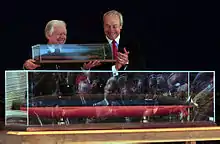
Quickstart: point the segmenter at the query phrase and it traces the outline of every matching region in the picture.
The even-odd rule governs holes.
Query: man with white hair
[[[143,54],[141,53],[139,44],[135,35],[129,34],[128,31],[126,35],[125,35],[122,30],[124,24],[123,17],[121,13],[115,10],[111,10],[104,13],[103,18],[104,36],[102,42],[107,42],[110,46],[109,51],[112,52],[113,56],[116,61],[115,63],[110,63],[102,64],[100,67],[101,70],[106,70],[112,69],[113,73],[117,75],[117,71],[126,70],[143,70],[145,66],[144,61]]]
[[[127,82],[124,80],[122,80],[122,83],[120,83],[120,79],[124,79],[124,76],[121,74],[119,75],[118,71],[131,70],[143,70],[144,68],[144,58],[142,59],[143,54],[140,52],[140,48],[138,43],[134,35],[126,34],[122,33],[123,23],[124,25],[123,17],[121,13],[115,10],[111,10],[104,13],[103,18],[104,36],[102,41],[101,39],[101,43],[106,42],[109,44],[109,48],[105,51],[107,52],[111,52],[116,62],[112,63],[102,63],[102,65],[95,67],[95,69],[106,70],[112,70],[113,74],[113,76],[112,76],[108,79],[104,88],[104,95],[103,100],[100,101],[94,104],[94,106],[101,106],[120,105],[124,105],[124,102],[122,98],[115,100],[114,96],[118,95],[118,94],[122,97],[126,96],[127,89],[123,85]],[[104,119],[105,121],[114,122],[128,122],[131,120],[130,119],[126,117],[125,118],[121,117],[123,118],[112,118]]]
[[[104,13],[103,18],[104,35],[104,39],[102,41],[108,42],[110,51],[111,51],[116,61],[115,63],[109,63],[103,64],[100,66],[96,67],[96,69],[100,68],[102,70],[106,70],[112,69],[113,75],[114,76],[109,78],[109,79],[106,84],[105,90],[105,94],[108,95],[108,92],[118,89],[118,88],[115,83],[115,82],[119,78],[113,77],[118,75],[118,71],[127,70],[143,70],[144,68],[144,59],[142,59],[142,54],[141,56],[140,48],[138,44],[135,40],[137,38],[130,39],[131,35],[130,34],[128,39],[128,35],[123,35],[122,32],[122,28],[124,23],[123,21],[123,17],[121,13],[115,10],[111,10]],[[103,98],[107,100],[107,97]]]
[[[34,83],[33,90],[34,95],[38,96],[43,95],[70,95],[74,94],[74,82],[71,82],[75,79],[75,74],[71,73],[49,73],[45,72],[47,73],[32,73],[34,74],[33,85]],[[64,21],[60,20],[51,20],[46,24],[45,31],[45,37],[47,38],[48,42],[47,41],[48,55],[58,52],[57,51],[57,47],[61,52],[63,48],[58,46],[64,44],[65,44],[67,37],[67,33],[66,24]],[[37,64],[35,60],[33,59],[29,59],[25,61],[24,66],[23,64],[24,69],[31,70],[41,69],[42,70],[54,70],[58,69],[63,70],[78,70],[82,69],[84,70],[88,70],[100,64],[101,63],[97,60],[91,61],[87,63],[83,64],[79,63],[68,64],[70,63],[56,64]],[[84,75],[87,76],[86,72],[82,74],[86,74]]]
[[[53,44],[65,44],[67,38],[67,34],[66,23],[64,21],[60,20],[51,20],[46,24],[45,31],[45,35],[48,41],[49,47],[48,45],[48,50],[49,48],[50,52],[54,52],[55,50],[55,48],[53,48]],[[29,59],[25,61],[24,65],[23,65],[25,69],[32,70],[36,69],[37,68],[41,67],[41,65],[37,64],[36,65],[36,61],[32,59]],[[100,62],[96,60],[95,61],[91,61],[86,64],[83,65],[83,69],[89,69],[95,66],[100,64]],[[47,68],[46,66],[45,68]],[[80,70],[80,67],[79,68]]]

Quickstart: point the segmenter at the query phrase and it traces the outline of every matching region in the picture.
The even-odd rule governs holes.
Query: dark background
[[[126,35],[136,37],[140,42],[142,51],[141,55],[145,55],[146,69],[151,70],[215,70],[217,85],[216,91],[219,92],[218,85],[218,78],[220,74],[218,60],[218,52],[220,36],[219,7],[220,2],[212,1],[161,0],[141,1],[102,1],[60,1],[56,0],[52,1],[37,1],[3,1],[1,9],[1,32],[2,36],[1,59],[1,95],[4,95],[4,70],[9,69],[21,69],[24,61],[30,57],[32,45],[44,43],[46,42],[44,35],[44,27],[49,20],[55,19],[59,19],[63,20],[67,23],[68,35],[67,43],[80,43],[93,42],[103,38],[103,33],[102,16],[104,12],[113,9],[120,11],[124,17],[124,25],[123,30]]]

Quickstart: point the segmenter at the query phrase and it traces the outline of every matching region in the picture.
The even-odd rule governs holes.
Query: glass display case
[[[44,70],[32,71],[25,70],[21,71],[5,71],[5,125],[10,126],[14,125],[21,126],[39,126],[37,127],[49,126],[53,127],[60,126],[72,125],[76,127],[80,124],[102,124],[108,126],[112,124],[115,126],[118,124],[130,124],[146,124],[148,125],[156,123],[178,122],[180,123],[194,121],[215,121],[215,73],[212,71],[126,71],[120,71],[118,76],[112,76],[112,71],[62,71]]]
[[[87,62],[90,60],[98,60],[106,62],[114,62],[111,50],[111,47],[107,44],[60,44],[58,45],[41,44],[32,46],[32,58],[36,60],[40,63],[82,63]]]

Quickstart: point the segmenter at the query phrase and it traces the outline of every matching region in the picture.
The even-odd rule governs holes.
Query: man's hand
[[[84,63],[83,68],[83,69],[88,70],[89,70],[94,67],[101,65],[101,62],[97,60],[93,60],[95,61],[89,61],[88,63]]]
[[[118,71],[122,66],[123,66],[129,63],[128,57],[129,53],[126,49],[125,47],[124,49],[124,53],[118,52],[117,58],[115,66]]]
[[[25,69],[32,70],[36,69],[37,68],[41,66],[35,63],[36,61],[32,59],[29,59],[25,61],[24,65],[23,65]]]

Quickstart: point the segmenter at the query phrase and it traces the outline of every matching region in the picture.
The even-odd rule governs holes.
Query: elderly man
[[[125,35],[122,33],[123,23],[123,17],[121,13],[115,10],[112,10],[107,12],[103,15],[103,19],[104,33],[105,35],[103,40],[101,41],[109,43],[110,47],[110,50],[116,60],[117,61],[113,64],[103,64],[99,66],[101,70],[106,69],[104,70],[108,69],[107,70],[111,68],[115,75],[116,74],[118,70],[143,70],[145,65],[144,66],[144,61],[141,54],[139,45],[138,44],[135,40],[137,38],[131,38],[133,39],[129,38],[134,36],[129,34]],[[98,69],[97,66],[96,69]]]
[[[32,93],[36,96],[45,95],[70,95],[74,94],[73,80],[76,74],[72,73],[33,73],[33,77],[31,79],[33,82],[33,89]],[[67,33],[66,24],[64,21],[60,20],[51,20],[46,24],[45,31],[45,35],[48,41],[48,53],[52,53],[56,52],[56,48],[61,44],[65,44],[67,37]],[[100,64],[100,62],[96,60],[88,62],[83,65],[80,63],[68,64],[70,63],[58,64],[37,64],[35,60],[33,59],[29,59],[25,61],[24,66],[23,64],[24,69],[33,70],[39,69],[44,70],[54,70],[58,69],[63,70],[79,70],[81,69],[86,70],[96,66]],[[58,50],[62,51],[62,47]]]
[[[120,98],[122,95],[126,97],[125,95],[126,91],[125,87],[123,87],[126,82],[122,80],[123,75],[117,76],[119,75],[118,71],[131,70],[143,70],[144,68],[144,62],[142,58],[141,60],[142,54],[141,56],[140,48],[138,44],[135,40],[130,38],[131,35],[126,35],[122,34],[123,22],[123,17],[121,13],[115,10],[111,10],[105,13],[104,12],[103,18],[104,36],[102,42],[107,42],[109,45],[109,49],[105,50],[108,52],[112,52],[113,56],[116,61],[115,63],[102,63],[102,65],[95,67],[95,69],[106,70],[112,69],[113,75],[114,76],[104,76],[110,79],[106,80],[106,84],[104,88],[104,93],[103,100],[100,101],[94,104],[94,106],[98,106],[123,105],[124,103],[123,99]],[[123,122],[125,121],[129,123],[130,119],[126,117],[124,118],[110,119],[112,118],[105,119],[105,121],[114,122]],[[117,98],[117,100],[111,100],[114,99],[112,95],[116,95]],[[117,97],[119,94],[121,96]],[[118,82],[122,81],[122,83]]]
[[[66,24],[64,21],[60,20],[51,20],[46,24],[45,31],[45,35],[48,41],[48,49],[50,52],[54,52],[55,50],[55,44],[65,44],[67,37],[67,33]],[[32,70],[39,68],[37,69],[56,69],[55,65],[41,65],[37,64],[35,60],[31,59],[29,59],[25,61],[24,65],[23,65],[25,69]],[[89,69],[95,66],[100,65],[100,62],[96,60],[95,61],[91,61],[86,64],[83,65],[83,69]],[[65,64],[61,65],[60,69],[80,69],[80,68],[79,64],[73,64],[75,65],[74,67],[68,64],[64,65]]]

